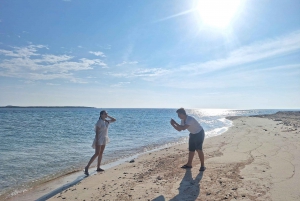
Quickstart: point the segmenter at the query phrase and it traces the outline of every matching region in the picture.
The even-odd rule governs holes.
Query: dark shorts
[[[196,150],[202,150],[202,147],[205,136],[204,130],[202,129],[199,133],[195,134],[191,134],[190,132],[189,143],[189,151],[193,151],[194,152]]]

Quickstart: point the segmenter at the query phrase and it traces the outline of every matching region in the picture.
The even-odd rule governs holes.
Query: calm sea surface
[[[68,173],[83,169],[86,164],[94,152],[91,146],[95,135],[94,130],[94,126],[99,117],[99,113],[101,109],[91,108],[0,108],[0,196],[4,194],[9,194],[13,195],[26,190],[40,183]],[[110,125],[109,132],[110,141],[105,150],[103,162],[107,163],[121,158],[169,144],[179,143],[187,139],[188,131],[180,132],[175,131],[169,123],[171,117],[179,122],[175,109],[106,109],[110,115],[116,118],[118,121]],[[218,135],[226,131],[231,125],[231,121],[225,119],[226,116],[243,116],[261,114],[269,114],[277,112],[279,110],[215,110],[191,109],[186,111],[198,120],[204,128],[206,132],[206,137]]]

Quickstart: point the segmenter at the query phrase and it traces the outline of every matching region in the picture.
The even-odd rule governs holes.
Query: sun
[[[240,6],[241,0],[199,0],[197,6],[197,10],[200,16],[202,22],[206,25],[218,28],[226,28],[230,24],[237,12]]]

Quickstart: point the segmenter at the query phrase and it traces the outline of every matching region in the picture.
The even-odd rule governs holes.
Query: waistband
[[[204,129],[203,129],[199,132],[194,134],[190,133],[190,135],[197,135],[203,133],[204,133]]]

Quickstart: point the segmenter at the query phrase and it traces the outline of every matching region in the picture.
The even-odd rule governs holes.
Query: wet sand
[[[152,200],[157,201],[170,200],[177,201],[187,200],[261,200],[300,200],[299,186],[300,182],[300,112],[289,113],[285,112],[274,115],[250,117],[230,117],[234,124],[226,133],[205,140],[204,144],[205,164],[207,168],[205,172],[199,172],[199,159],[195,154],[193,168],[188,170],[179,168],[187,161],[188,150],[186,144],[173,146],[165,149],[143,155],[135,159],[133,163],[128,162],[109,169],[102,173],[93,174],[50,198],[52,201],[61,200]]]

